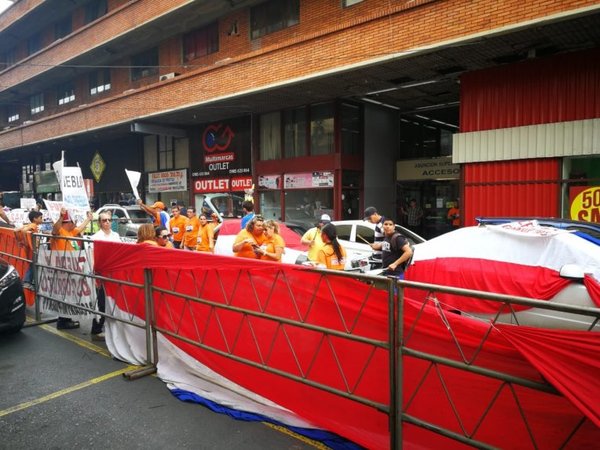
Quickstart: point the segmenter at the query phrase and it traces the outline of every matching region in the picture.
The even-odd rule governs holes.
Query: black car
[[[0,257],[0,332],[16,332],[21,329],[25,321],[26,306],[24,293],[20,277],[15,268],[4,259]]]

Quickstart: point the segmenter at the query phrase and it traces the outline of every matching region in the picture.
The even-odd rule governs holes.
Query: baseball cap
[[[331,222],[331,219],[329,215],[328,214],[324,214],[322,215],[321,216],[319,222],[323,223],[327,223]]]
[[[63,223],[68,222],[72,222],[72,221],[68,213],[66,213],[62,215],[62,221]]]
[[[165,206],[163,202],[159,201],[156,201],[152,206],[152,208],[157,208],[163,210],[165,209]]]
[[[375,207],[369,206],[371,207],[367,207],[364,212],[364,218],[365,220],[369,219],[372,215],[377,214],[377,210]]]

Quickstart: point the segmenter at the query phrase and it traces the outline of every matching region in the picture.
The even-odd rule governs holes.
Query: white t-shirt
[[[92,235],[91,238],[93,240],[104,241],[121,242],[120,235],[116,232],[111,230],[108,234],[103,231],[104,230],[99,230],[99,231]]]

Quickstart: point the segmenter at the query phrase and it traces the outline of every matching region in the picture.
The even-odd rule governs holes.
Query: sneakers
[[[99,332],[101,333],[92,333],[91,335],[91,339],[92,341],[103,342],[105,341],[105,333],[103,332]]]

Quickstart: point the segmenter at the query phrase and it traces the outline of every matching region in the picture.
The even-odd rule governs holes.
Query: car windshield
[[[145,211],[136,209],[132,209],[127,211],[132,221],[137,222],[148,219],[149,216]]]

